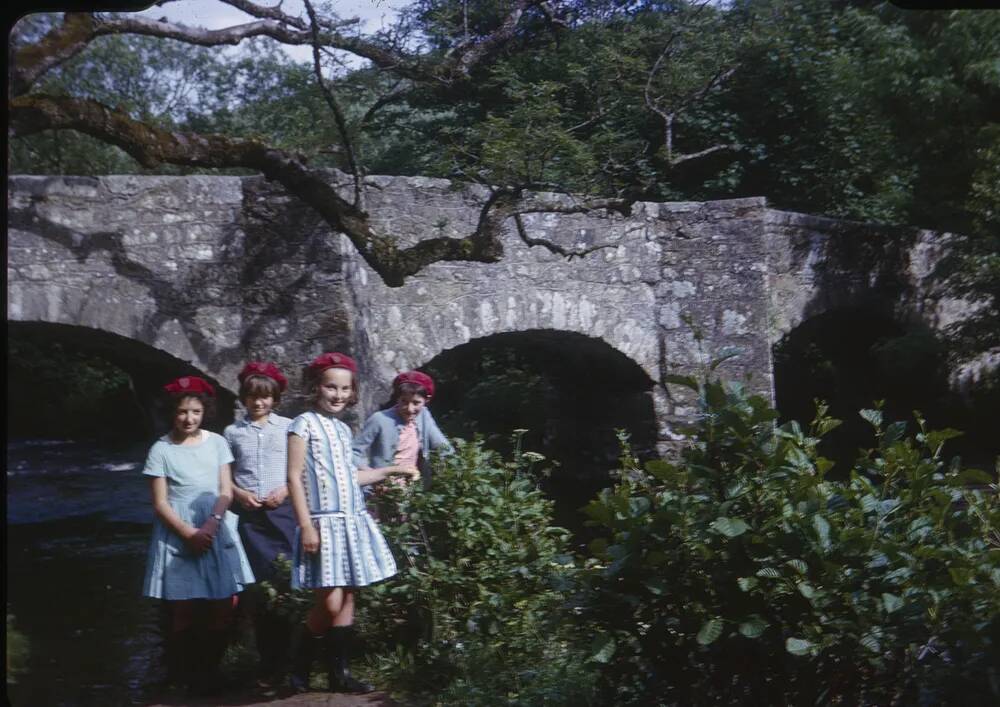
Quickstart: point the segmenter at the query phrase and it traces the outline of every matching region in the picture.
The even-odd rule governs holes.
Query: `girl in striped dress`
[[[389,466],[358,471],[353,461],[350,428],[336,417],[357,401],[356,365],[352,358],[340,353],[325,353],[313,361],[307,369],[307,386],[313,392],[313,409],[295,418],[288,430],[288,487],[298,526],[293,554],[292,587],[314,589],[315,601],[297,638],[293,665],[292,686],[299,691],[308,691],[311,662],[320,644],[325,647],[330,691],[370,692],[373,687],[352,677],[348,667],[353,631],[354,595],[356,588],[376,582],[396,574],[396,563],[377,525],[367,513],[360,485],[380,482],[397,475],[419,480],[419,473],[415,467]]]

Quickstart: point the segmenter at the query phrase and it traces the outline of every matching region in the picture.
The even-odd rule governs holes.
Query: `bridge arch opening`
[[[967,463],[992,465],[1000,446],[982,426],[981,418],[988,417],[982,396],[975,400],[964,399],[949,387],[947,347],[940,337],[919,323],[902,323],[889,313],[869,306],[829,311],[806,320],[776,344],[773,351],[775,403],[783,421],[794,419],[806,426],[815,416],[815,399],[827,401],[830,415],[843,423],[825,437],[819,451],[836,462],[833,475],[846,474],[860,450],[875,446],[871,425],[859,416],[858,410],[872,408],[876,400],[884,400],[883,416],[886,421],[907,421],[909,434],[917,433],[913,411],[918,410],[932,428],[955,427],[966,434],[948,443],[945,454],[962,456]]]
[[[655,454],[657,428],[652,395],[653,381],[637,363],[599,338],[559,330],[533,330],[496,334],[476,339],[440,353],[421,367],[434,377],[438,386],[431,408],[445,434],[470,439],[479,433],[488,447],[509,453],[513,430],[523,430],[522,449],[538,452],[557,464],[542,486],[557,503],[557,514],[572,514],[599,489],[610,484],[609,472],[617,468],[621,449],[615,430],[627,430],[634,453],[645,459]]]
[[[86,439],[122,443],[145,443],[167,431],[168,424],[159,408],[162,386],[171,379],[184,375],[200,375],[216,385],[219,414],[205,427],[219,431],[232,420],[235,396],[210,377],[187,362],[137,340],[93,328],[43,322],[8,321],[7,362],[8,405],[7,426],[8,438]]]

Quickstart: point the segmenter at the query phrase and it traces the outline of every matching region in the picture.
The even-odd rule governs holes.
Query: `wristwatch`
[[[224,520],[222,515],[214,513],[213,512],[210,516],[220,522]]]

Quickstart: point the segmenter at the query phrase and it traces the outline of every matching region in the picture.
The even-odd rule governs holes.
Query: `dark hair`
[[[268,376],[261,374],[251,374],[242,381],[239,392],[239,398],[242,403],[248,397],[258,398],[265,397],[273,397],[275,405],[279,403],[281,398],[281,388],[278,382]]]
[[[329,368],[314,373],[314,369],[307,368],[303,378],[305,389],[308,391],[311,401],[315,402],[318,398],[318,389],[323,375]],[[351,384],[352,394],[350,398],[347,402],[348,407],[353,406],[359,401],[359,390],[357,382],[357,374],[345,368],[346,371],[351,374]]]
[[[199,392],[179,392],[175,393],[165,393],[165,402],[164,409],[166,412],[167,419],[171,426],[178,407],[183,400],[190,398],[196,399],[202,403],[204,409],[202,423],[208,422],[214,419],[216,411],[216,402],[214,396]]]
[[[401,397],[409,397],[415,395],[419,395],[427,398],[431,397],[425,387],[417,383],[409,382],[401,382],[393,385],[392,394],[390,401],[391,404],[395,404]]]

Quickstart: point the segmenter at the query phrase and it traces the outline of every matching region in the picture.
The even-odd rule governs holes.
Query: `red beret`
[[[357,374],[357,366],[355,361],[350,357],[344,354],[337,352],[328,352],[319,356],[309,364],[308,369],[317,375],[330,368],[343,368],[353,373],[351,374]]]
[[[265,362],[253,361],[246,364],[242,370],[238,375],[238,381],[242,384],[247,377],[253,375],[261,375],[270,378],[276,382],[279,386],[279,391],[285,391],[287,387],[287,380],[278,367],[272,362]]]
[[[185,376],[179,378],[164,386],[165,391],[172,394],[206,394],[211,397],[215,397],[215,391],[214,387],[202,378],[195,376]]]
[[[393,381],[393,388],[402,383],[411,383],[422,386],[427,392],[427,397],[433,397],[435,389],[435,384],[433,379],[428,375],[420,371],[413,370],[400,373]]]

